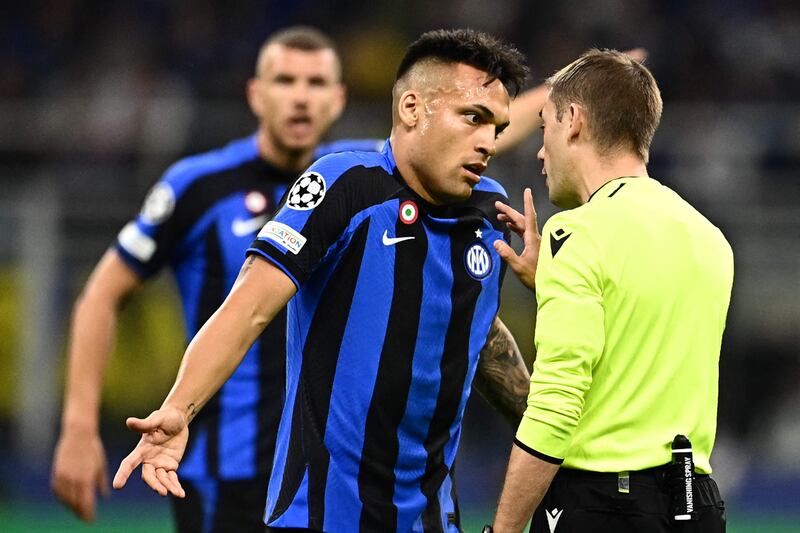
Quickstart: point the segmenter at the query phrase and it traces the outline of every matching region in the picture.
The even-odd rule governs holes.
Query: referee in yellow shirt
[[[502,219],[524,239],[525,248],[519,256],[504,243],[495,243],[498,251],[527,286],[535,288],[538,307],[535,341],[537,352],[526,411],[516,435],[493,532],[520,532],[533,514],[531,532],[725,532],[724,506],[711,473],[709,458],[715,440],[718,387],[718,360],[733,278],[733,253],[722,233],[687,202],[647,174],[648,150],[663,108],[657,84],[647,68],[617,51],[591,50],[547,80],[551,91],[542,111],[544,138],[540,155],[551,202],[567,210],[550,217],[539,237],[530,190],[525,192],[523,215],[504,205]],[[692,447],[694,467],[670,467],[675,435],[687,435]]]

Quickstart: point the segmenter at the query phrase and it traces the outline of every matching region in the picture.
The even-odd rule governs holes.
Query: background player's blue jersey
[[[143,278],[147,278],[167,264],[174,272],[182,302],[187,336],[190,340],[222,302],[232,287],[245,258],[245,251],[258,231],[274,212],[287,187],[298,176],[273,167],[261,158],[254,135],[233,142],[219,149],[180,160],[170,168],[150,192],[137,218],[124,227],[117,238],[116,249],[125,262]],[[276,318],[249,350],[238,369],[193,421],[189,444],[179,471],[181,478],[189,480],[213,479],[217,480],[268,479],[285,388],[285,316],[284,312]],[[355,140],[320,146],[320,155],[338,150],[379,148],[383,141]]]
[[[506,200],[502,187],[485,177],[467,201],[449,206],[432,206],[413,192],[398,174],[388,142],[382,153],[351,153],[331,155],[318,161],[289,189],[278,214],[264,227],[248,252],[264,255],[291,277],[300,290],[288,305],[287,400],[283,412],[265,517],[269,525],[331,531],[450,531],[459,529],[459,517],[450,476],[460,436],[461,421],[481,349],[498,308],[503,266],[491,243],[507,236],[505,226],[496,220],[495,200]]]

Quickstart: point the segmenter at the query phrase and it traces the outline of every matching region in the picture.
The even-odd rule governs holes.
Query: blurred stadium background
[[[390,123],[389,96],[394,70],[407,44],[424,30],[465,25],[491,32],[516,44],[528,56],[534,85],[591,46],[626,48],[644,46],[665,98],[665,114],[652,150],[650,174],[679,191],[725,231],[735,250],[737,270],[732,307],[722,354],[718,439],[712,463],[729,507],[729,532],[800,532],[800,3],[794,0],[725,1],[585,0],[538,1],[510,0],[367,1],[269,0],[265,2],[33,0],[6,4],[0,24],[0,340],[0,531],[170,531],[168,505],[137,482],[100,504],[98,523],[84,527],[57,503],[49,491],[49,465],[59,421],[65,340],[71,305],[90,270],[126,220],[136,212],[147,188],[176,157],[211,148],[249,133],[256,127],[244,101],[244,83],[251,74],[259,45],[270,32],[288,24],[314,24],[332,34],[341,45],[350,97],[348,109],[330,137],[386,137]],[[169,389],[183,347],[181,319],[172,282],[166,275],[134,297],[124,312],[117,349],[108,373],[103,420],[112,471],[137,439],[124,428],[124,416],[149,413]],[[476,396],[469,407],[459,462],[459,484],[466,531],[475,531],[491,517],[513,432]],[[523,185],[533,185],[542,222],[551,214],[535,154],[542,140],[537,133],[517,151],[494,161],[490,174],[501,179],[517,205]],[[509,275],[501,314],[526,351],[532,346],[532,297]]]

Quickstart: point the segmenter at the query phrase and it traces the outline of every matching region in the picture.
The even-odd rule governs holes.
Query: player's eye
[[[473,112],[467,112],[464,116],[469,123],[474,124],[479,124],[483,123],[483,119],[480,114]]]

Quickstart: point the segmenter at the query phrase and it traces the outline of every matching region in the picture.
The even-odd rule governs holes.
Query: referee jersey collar
[[[602,185],[596,190],[591,194],[587,200],[587,203],[591,201],[597,193],[598,194],[602,190],[608,186],[613,183],[626,183],[620,180],[635,179],[640,180],[643,178],[640,176],[621,176],[616,178],[615,178],[608,181]]]

